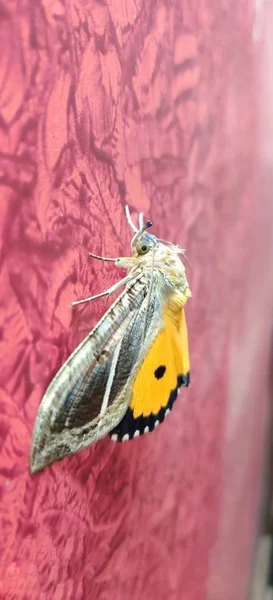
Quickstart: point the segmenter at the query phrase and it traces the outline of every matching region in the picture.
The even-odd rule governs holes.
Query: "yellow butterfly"
[[[131,244],[132,257],[112,259],[89,255],[102,260],[113,261],[116,266],[128,269],[128,275],[106,291],[84,300],[73,302],[73,306],[104,296],[109,296],[122,286],[126,285],[124,290],[89,334],[70,356],[51,382],[41,402],[34,427],[30,461],[30,470],[32,474],[68,455],[72,455],[109,433],[112,439],[118,441],[128,440],[155,429],[171,409],[176,398],[179,386],[189,386],[189,358],[184,306],[191,294],[186,277],[185,268],[179,257],[184,251],[177,246],[159,239],[146,231],[153,225],[150,221],[143,225],[143,218],[140,214],[139,230],[136,228],[126,207],[127,220],[135,232]]]

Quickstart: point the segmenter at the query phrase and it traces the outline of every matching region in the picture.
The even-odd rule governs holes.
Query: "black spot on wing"
[[[154,372],[154,374],[155,378],[159,380],[160,379],[163,377],[166,371],[166,366],[162,365],[158,367],[157,368]]]
[[[178,391],[181,386],[189,386],[190,380],[190,374],[188,373],[185,375],[179,375],[177,379],[177,387],[171,391],[167,405],[160,409],[156,415],[152,413],[147,416],[140,415],[138,418],[134,418],[132,409],[129,407],[121,422],[110,432],[110,437],[114,436],[114,440],[121,442],[124,436],[129,436],[129,439],[133,439],[136,432],[138,431],[140,436],[148,431],[154,431],[156,422],[162,423],[166,415],[166,412],[171,410],[176,399]]]
[[[183,387],[188,387],[190,384],[190,373],[189,371],[186,375],[182,375],[178,376],[178,387],[185,386]]]

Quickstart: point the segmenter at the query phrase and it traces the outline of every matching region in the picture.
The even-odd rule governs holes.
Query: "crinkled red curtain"
[[[257,516],[267,404],[267,362],[272,306],[272,206],[272,156],[267,150],[272,128],[272,93],[267,82],[272,1],[256,11],[253,1],[149,0],[47,0],[3,1],[0,7],[1,82],[0,109],[1,186],[0,221],[3,250],[1,255],[0,466],[1,514],[0,599],[109,600],[242,600],[246,594]],[[30,478],[28,467],[30,441],[37,408],[52,376],[105,309],[104,299],[71,314],[70,302],[103,290],[121,275],[113,265],[90,260],[87,251],[108,256],[126,255],[130,250],[130,233],[123,213],[127,202],[135,219],[140,210],[153,221],[153,233],[184,247],[192,267],[187,267],[193,295],[187,306],[192,378],[191,389],[182,391],[171,415],[154,433],[117,446],[108,438]]]

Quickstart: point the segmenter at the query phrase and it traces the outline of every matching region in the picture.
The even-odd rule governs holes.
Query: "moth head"
[[[158,241],[156,237],[146,232],[146,230],[152,226],[152,221],[147,221],[145,225],[139,230],[133,238],[131,243],[131,247],[133,256],[142,256],[146,254],[153,248],[158,245]]]

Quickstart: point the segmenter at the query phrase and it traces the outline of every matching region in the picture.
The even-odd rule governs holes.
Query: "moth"
[[[148,232],[152,224],[149,220],[143,225],[143,214],[139,215],[139,230],[133,222],[128,207],[126,207],[127,219],[134,232],[131,244],[131,256],[113,259],[90,254],[92,258],[114,262],[116,266],[127,269],[127,275],[107,290],[94,296],[74,302],[73,307],[109,295],[125,285],[124,289],[97,324],[66,361],[48,387],[41,402],[34,427],[30,459],[30,473],[34,474],[66,456],[74,454],[109,433],[113,441],[126,441],[154,430],[171,410],[180,386],[188,386],[190,382],[188,345],[184,306],[191,294],[187,280],[184,266],[180,258],[185,252],[179,247],[156,237]]]

